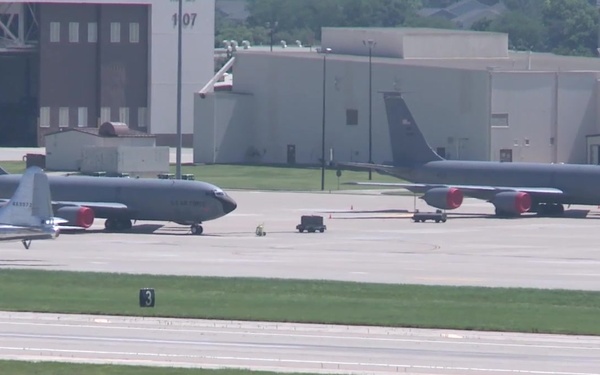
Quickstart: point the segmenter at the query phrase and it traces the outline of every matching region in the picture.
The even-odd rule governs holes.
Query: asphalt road
[[[172,223],[139,222],[130,233],[103,233],[103,220],[99,220],[87,232],[64,234],[54,241],[35,241],[27,251],[17,242],[0,242],[0,267],[13,267],[37,269],[75,270],[138,273],[326,279],[371,282],[554,288],[600,290],[600,252],[597,247],[600,212],[595,206],[584,219],[584,207],[572,207],[568,214],[571,218],[542,218],[531,216],[515,219],[500,219],[490,216],[493,211],[491,204],[470,199],[444,223],[412,223],[408,211],[413,209],[413,197],[366,194],[276,193],[232,191],[231,195],[238,201],[238,209],[224,218],[204,223],[205,236],[191,236],[188,228]],[[327,229],[325,233],[299,233],[294,229],[303,214],[319,214],[324,216]],[[266,237],[257,237],[254,233],[256,225],[265,223]],[[419,200],[416,206],[424,211],[427,207]]]
[[[432,330],[270,323],[93,316],[17,313],[0,313],[0,357],[24,360],[56,360],[70,362],[133,364],[140,365],[194,367],[229,367],[271,371],[368,373],[445,374],[522,374],[567,375],[600,374],[600,338],[577,336],[564,336]]]

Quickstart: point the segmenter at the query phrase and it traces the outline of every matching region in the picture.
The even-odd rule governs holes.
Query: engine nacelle
[[[456,188],[436,187],[438,188],[433,188],[427,191],[422,198],[428,205],[438,208],[443,209],[456,209],[462,204],[463,200],[463,192]]]
[[[529,211],[531,207],[532,203],[531,197],[528,193],[522,192],[512,192],[502,192],[495,195],[491,202],[493,203],[496,208],[496,210],[502,213],[515,214],[520,214]]]
[[[58,217],[66,220],[69,222],[61,224],[68,226],[75,226],[79,227],[86,228],[90,227],[93,223],[95,218],[94,212],[91,208],[82,206],[69,206],[65,207],[62,207],[57,210],[56,215]]]

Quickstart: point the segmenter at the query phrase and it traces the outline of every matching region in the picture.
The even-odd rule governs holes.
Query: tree
[[[541,51],[545,50],[544,41],[545,28],[540,19],[531,18],[517,11],[510,11],[490,22],[489,31],[502,32],[509,34],[509,43],[512,49],[521,50],[532,50]]]
[[[597,47],[598,13],[598,9],[593,6],[586,0],[545,0],[544,7],[542,13],[542,19],[547,29],[547,38],[546,43],[550,47],[551,51],[560,54],[576,54],[593,55]]]

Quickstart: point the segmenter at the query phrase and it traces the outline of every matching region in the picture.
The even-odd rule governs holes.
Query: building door
[[[600,165],[600,145],[594,144],[589,146],[590,154],[588,162],[589,164]]]
[[[500,150],[500,154],[499,156],[500,162],[512,162],[512,149],[502,149]]]
[[[290,164],[295,164],[296,162],[296,150],[295,145],[291,144],[289,145],[287,145],[287,163]]]

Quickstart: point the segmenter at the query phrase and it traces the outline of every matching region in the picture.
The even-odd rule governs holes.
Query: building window
[[[347,109],[346,112],[346,125],[358,125],[358,110],[354,109]]]
[[[92,22],[88,23],[88,42],[91,43],[96,43],[97,41],[97,23],[95,22]]]
[[[47,128],[50,127],[50,107],[41,107],[40,109],[39,122],[39,127]]]
[[[59,127],[69,127],[69,107],[60,107],[59,110]]]
[[[70,22],[69,25],[69,42],[74,43],[78,43],[79,41],[79,23],[77,22]]]
[[[509,126],[508,119],[508,114],[506,113],[499,113],[497,114],[492,114],[491,119],[491,127],[507,127]]]
[[[112,22],[110,25],[110,39],[111,43],[120,43],[121,24],[117,22]]]
[[[60,42],[60,22],[51,22],[50,25],[50,42]]]
[[[141,108],[138,108],[138,122],[137,126],[140,128],[146,128],[147,126],[147,108],[143,107],[139,107]]]
[[[119,110],[119,122],[126,124],[129,124],[129,108],[127,107],[121,107]]]
[[[101,110],[100,119],[100,123],[102,124],[106,122],[110,122],[111,120],[111,108],[109,107],[102,107]]]
[[[78,124],[77,122],[78,127],[87,127],[88,125],[88,111],[87,107],[79,107],[78,110]]]
[[[129,42],[132,43],[139,43],[140,31],[139,23],[130,23],[129,26]]]

